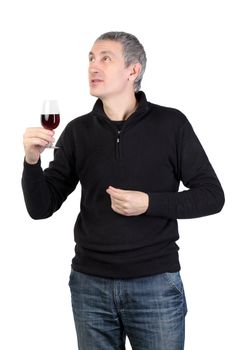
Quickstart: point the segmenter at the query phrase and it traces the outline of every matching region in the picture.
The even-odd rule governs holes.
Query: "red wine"
[[[41,123],[44,128],[51,130],[55,129],[59,124],[60,122],[60,114],[42,114],[41,117]]]

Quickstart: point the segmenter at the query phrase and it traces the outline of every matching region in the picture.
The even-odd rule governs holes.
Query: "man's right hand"
[[[40,155],[43,151],[48,145],[49,143],[53,143],[54,141],[54,132],[53,130],[49,130],[41,127],[34,127],[32,128],[27,128],[23,136],[23,142],[25,153],[25,159],[27,163],[31,164],[35,164],[39,161]]]

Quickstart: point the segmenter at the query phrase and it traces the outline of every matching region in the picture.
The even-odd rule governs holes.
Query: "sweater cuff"
[[[40,166],[41,162],[40,157],[37,163],[33,164],[28,163],[25,158],[24,156],[24,166],[31,167]]]
[[[41,164],[41,162],[40,158],[36,164],[31,164],[27,163],[25,159],[24,160],[24,172],[27,176],[29,175],[31,176],[35,174],[40,173],[40,169],[42,172]]]
[[[168,218],[169,214],[169,201],[168,194],[166,193],[148,193],[149,199],[149,204],[148,208],[146,212],[146,215],[153,216],[161,216],[167,218]]]

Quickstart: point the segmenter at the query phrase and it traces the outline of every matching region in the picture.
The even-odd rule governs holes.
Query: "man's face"
[[[102,99],[114,97],[119,96],[123,93],[127,91],[127,89],[132,89],[132,81],[129,81],[130,73],[132,70],[131,66],[125,68],[125,64],[122,44],[118,42],[109,40],[102,40],[95,42],[89,54],[89,77],[90,95],[98,97]]]

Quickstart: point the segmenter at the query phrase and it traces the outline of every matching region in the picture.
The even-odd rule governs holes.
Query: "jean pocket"
[[[184,294],[184,290],[182,280],[179,272],[171,272],[173,273],[168,272],[167,273],[163,273],[163,277],[164,279],[173,290],[178,293],[182,295]]]

